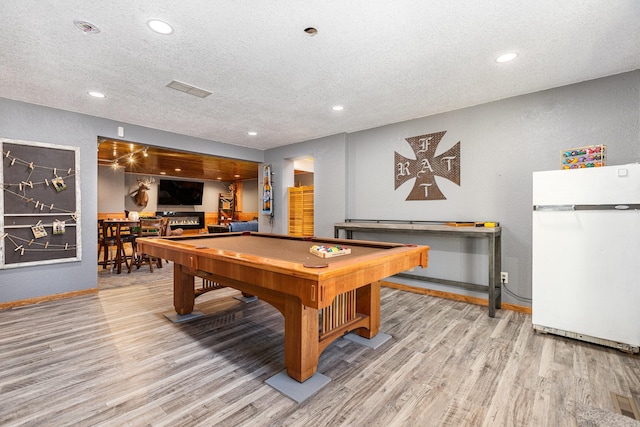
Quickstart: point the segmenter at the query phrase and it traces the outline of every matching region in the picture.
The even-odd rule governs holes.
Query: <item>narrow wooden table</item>
[[[285,365],[288,375],[299,382],[309,379],[316,371],[320,354],[332,341],[355,329],[361,337],[371,338],[378,334],[380,323],[380,280],[395,274],[418,266],[427,267],[429,246],[422,246],[349,240],[308,238],[249,232],[158,238],[139,238],[137,243],[141,251],[174,262],[174,307],[179,316],[193,312],[195,300],[194,276],[202,277],[256,296],[275,307],[285,317]],[[330,258],[321,258],[309,252],[312,245],[343,245],[351,249],[351,254]]]

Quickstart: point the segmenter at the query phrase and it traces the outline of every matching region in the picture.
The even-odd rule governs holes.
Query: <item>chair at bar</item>
[[[166,234],[166,232],[168,225],[168,218],[157,217],[159,218],[141,218],[137,237],[160,237]],[[148,264],[152,273],[154,263],[158,268],[162,268],[162,259],[157,257],[153,257],[147,254],[137,252],[135,261],[136,263],[136,268],[140,268],[141,264]]]

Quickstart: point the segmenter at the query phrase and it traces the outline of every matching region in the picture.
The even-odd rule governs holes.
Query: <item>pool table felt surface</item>
[[[317,268],[356,258],[403,245],[391,245],[383,248],[379,245],[371,246],[363,246],[353,241],[342,241],[338,243],[329,239],[317,239],[312,241],[275,237],[271,235],[259,235],[254,233],[249,235],[237,234],[218,237],[200,237],[193,239],[183,238],[175,241],[192,245],[197,249],[212,249],[222,255],[242,254],[311,266]],[[338,245],[352,249],[350,254],[327,258],[322,258],[310,253],[310,248],[315,244]]]

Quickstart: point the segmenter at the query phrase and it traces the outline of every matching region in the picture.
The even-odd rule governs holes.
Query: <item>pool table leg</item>
[[[367,315],[369,318],[369,329],[361,328],[357,330],[358,335],[368,339],[372,338],[378,334],[380,326],[380,282],[376,281],[367,286],[356,289],[356,308],[358,313]]]
[[[285,323],[285,365],[288,375],[299,382],[303,382],[315,374],[317,367],[319,357],[318,346],[318,310],[310,307],[305,307],[297,297],[287,295],[285,298],[284,313]]]
[[[188,274],[183,271],[184,266],[174,262],[174,307],[177,314],[184,315],[191,313],[193,311],[195,302],[195,295],[194,276]]]

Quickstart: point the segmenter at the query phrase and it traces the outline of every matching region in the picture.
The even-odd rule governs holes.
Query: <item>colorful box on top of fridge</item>
[[[561,152],[561,169],[573,169],[597,167],[605,166],[606,146],[601,144],[568,149]]]

